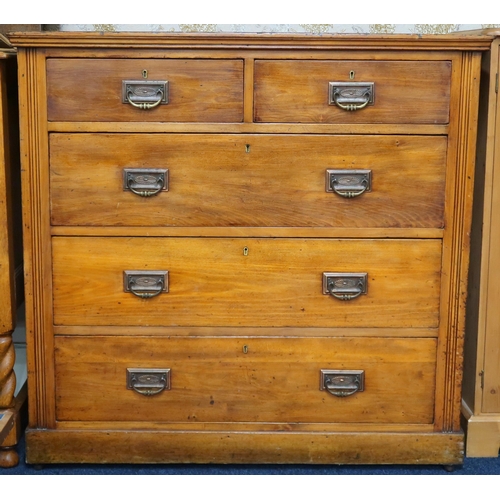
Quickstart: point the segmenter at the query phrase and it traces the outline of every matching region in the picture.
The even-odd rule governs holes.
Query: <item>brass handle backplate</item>
[[[346,111],[356,111],[364,108],[369,105],[374,105],[374,82],[329,82],[329,105],[335,105]]]
[[[151,197],[163,191],[168,191],[168,169],[139,169],[125,168],[123,171],[123,191],[127,190],[141,197]]]
[[[170,390],[170,375],[171,371],[169,368],[165,369],[151,369],[127,368],[127,374],[126,378],[127,384],[127,389],[131,389],[144,396],[152,396],[160,393],[165,390]]]
[[[364,392],[364,370],[320,370],[320,390],[326,390],[331,394],[338,397],[346,397],[354,394],[357,392]]]
[[[323,272],[323,294],[332,296],[339,300],[346,301],[352,300],[367,292],[367,285],[368,277],[367,273],[341,273]]]
[[[372,177],[372,170],[338,170],[326,169],[326,192],[333,192],[342,197],[347,198],[353,198],[359,196],[364,193],[371,191]]]
[[[162,293],[168,293],[168,271],[124,271],[124,291],[129,292],[140,298],[149,299],[157,296]]]
[[[168,81],[164,81],[124,80],[122,83],[122,102],[130,104],[134,107],[147,110],[154,108],[161,104],[169,104],[168,96],[169,86]]]

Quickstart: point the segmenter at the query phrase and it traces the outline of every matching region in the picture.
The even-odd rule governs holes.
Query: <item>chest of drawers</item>
[[[48,33],[12,36],[19,52],[21,96],[30,389],[30,424],[27,434],[27,458],[30,463],[72,462],[460,463],[464,441],[459,427],[463,332],[481,52],[489,47],[488,37],[201,35]]]

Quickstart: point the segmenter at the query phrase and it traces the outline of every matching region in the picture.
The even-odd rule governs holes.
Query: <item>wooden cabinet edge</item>
[[[27,462],[33,464],[66,462],[81,463],[101,462],[154,463],[274,463],[290,464],[297,463],[322,464],[461,464],[463,460],[463,433],[330,433],[320,432],[310,433],[272,432],[176,432],[154,431],[150,432],[134,431],[72,431],[28,430],[27,435]]]

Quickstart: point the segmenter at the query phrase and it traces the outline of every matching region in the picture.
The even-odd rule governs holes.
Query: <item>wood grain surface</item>
[[[463,462],[463,434],[459,432],[443,434],[417,431],[399,432],[232,432],[170,432],[121,430],[96,430],[28,430],[27,435],[27,462],[43,464],[50,463],[246,463],[350,464],[459,464]]]
[[[397,423],[432,423],[437,339],[361,339],[339,338],[318,339],[254,338],[235,339],[227,338],[183,338],[57,337],[55,348],[56,372],[56,415],[58,420],[97,421],[104,420],[116,422],[109,427],[119,428],[119,421],[154,422],[185,422],[187,430],[190,422],[290,422]],[[126,388],[126,368],[171,368],[171,388],[153,396],[145,396]],[[346,397],[337,397],[320,388],[320,369],[335,370],[365,370],[365,390]]]
[[[241,122],[243,118],[243,62],[239,60],[194,60],[176,59],[172,60],[114,59],[48,59],[47,65],[48,121],[106,121],[145,122],[149,121],[222,122]],[[154,81],[168,80],[169,84],[169,103],[149,110],[138,109],[127,103],[122,103],[122,80],[143,80],[142,70],[148,70],[148,79]]]
[[[441,256],[441,242],[437,240],[380,240],[191,238],[103,238],[53,237],[53,256],[54,324],[59,325],[229,326],[404,327],[434,327],[438,326]],[[168,270],[170,291],[148,300],[123,292],[123,274],[125,270]],[[368,273],[368,293],[350,301],[342,301],[322,293],[322,272]],[[248,256],[244,255],[244,247],[248,247]]]
[[[342,123],[449,123],[449,111],[451,63],[446,61],[310,61],[255,61],[255,99],[254,116],[256,122]],[[374,104],[353,112],[344,110],[335,105],[328,105],[328,94],[329,82],[374,82]],[[350,79],[351,70],[355,73],[354,79]]]
[[[463,460],[463,436],[460,430],[460,393],[481,51],[488,49],[492,37],[340,36],[330,37],[121,34],[14,35],[19,60],[27,300],[28,367],[30,390],[30,428],[27,434],[28,462],[110,462],[459,463]],[[149,78],[171,82],[171,103],[148,111],[121,104],[121,81],[140,78],[146,68]],[[325,192],[325,169],[373,168],[373,190],[349,201]],[[351,80],[375,82],[375,105],[350,113],[328,105],[328,82]],[[319,389],[319,369],[325,362],[331,368],[366,369],[366,391],[339,400]],[[123,191],[122,168],[169,168],[170,190],[148,200]],[[172,389],[151,400],[125,388],[125,368],[172,368]],[[368,273],[368,292],[351,301],[340,301],[322,291],[323,272]],[[169,290],[147,300],[123,291],[124,270],[169,271]]]
[[[207,227],[261,226],[434,228],[443,228],[444,191],[447,142],[445,137],[420,136],[330,135],[308,135],[110,134],[50,134],[51,221],[53,225],[126,226],[202,226]],[[123,189],[123,172],[125,168],[169,168],[169,190],[152,197],[144,198]],[[326,169],[354,170],[367,169],[372,171],[372,190],[350,200],[326,191]]]

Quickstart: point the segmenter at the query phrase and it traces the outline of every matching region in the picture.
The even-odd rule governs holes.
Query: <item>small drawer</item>
[[[52,121],[135,122],[241,122],[243,118],[243,62],[238,60],[180,59],[62,59],[54,58],[47,61],[48,120]]]
[[[336,423],[424,424],[433,422],[437,339],[327,338],[323,339],[279,338],[162,338],[108,337],[92,338],[84,337],[55,337],[56,417],[58,421],[118,421],[196,423],[201,422]]]
[[[53,225],[124,226],[239,226],[282,227],[443,228],[447,138],[440,136],[349,136],[265,135],[103,134],[50,134],[50,175],[51,221]],[[355,176],[360,170],[369,172],[369,185]]]
[[[376,124],[447,124],[449,120],[451,69],[451,61],[369,61],[363,60],[341,61],[266,61],[260,60],[255,63],[255,94],[254,116],[255,122],[262,122]]]
[[[282,327],[331,327],[434,328],[438,326],[440,288],[441,240],[353,240],[272,238],[187,238],[53,237],[53,254],[54,324],[59,325],[175,326]],[[135,281],[127,287],[124,279],[130,275]],[[358,275],[364,276],[364,285],[359,282]]]

